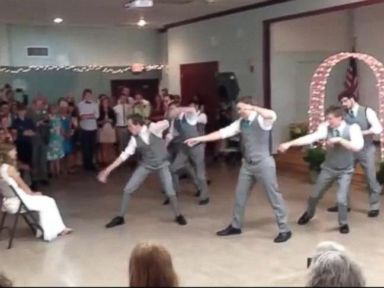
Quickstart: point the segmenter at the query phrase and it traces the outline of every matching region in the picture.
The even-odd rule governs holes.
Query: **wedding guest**
[[[85,170],[90,171],[97,171],[94,163],[94,157],[96,153],[97,124],[97,120],[99,117],[99,108],[96,102],[94,101],[92,91],[91,89],[85,89],[83,92],[83,100],[78,105],[79,114],[80,118],[80,138],[83,161],[83,166]]]
[[[141,243],[136,246],[132,252],[129,263],[129,287],[179,287],[178,277],[174,269],[171,256],[167,250],[167,249],[162,246],[150,243]]]
[[[135,94],[135,101],[133,107],[133,114],[137,114],[141,116],[145,119],[148,120],[151,112],[151,106],[149,102],[150,101],[145,100],[143,96],[140,92]]]
[[[55,177],[59,176],[61,172],[61,167],[60,163],[62,158],[64,158],[64,142],[63,131],[61,122],[61,118],[59,114],[59,109],[57,105],[52,105],[49,110],[50,126],[50,130],[49,141],[48,145],[47,158],[49,162],[50,170],[51,175]]]
[[[30,210],[38,212],[39,216],[39,223],[44,232],[42,236],[40,230],[35,237],[43,237],[43,240],[47,241],[51,241],[60,236],[68,235],[73,230],[65,226],[62,219],[56,203],[54,199],[50,197],[41,195],[41,192],[34,192],[29,187],[21,178],[16,168],[16,157],[17,153],[15,147],[9,144],[0,144],[0,177],[12,187],[25,204]],[[19,205],[19,199],[16,197],[4,198],[3,207],[8,211],[16,212]]]
[[[114,111],[111,105],[109,97],[102,97],[99,107],[99,112],[98,125],[99,129],[98,133],[98,138],[100,146],[99,153],[99,161],[103,166],[108,165],[115,159],[114,146],[116,142],[116,132],[115,128],[116,122],[116,116]]]

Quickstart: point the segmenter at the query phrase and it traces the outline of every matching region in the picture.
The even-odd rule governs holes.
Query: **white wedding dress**
[[[32,195],[28,194],[21,189],[13,178],[9,176],[8,171],[9,165],[3,163],[0,168],[0,174],[2,179],[6,181],[6,183],[12,187],[20,197],[28,208],[32,211],[38,212],[39,216],[39,223],[42,228],[44,232],[44,237],[42,238],[46,241],[51,241],[58,237],[58,235],[66,229],[55,201],[53,198],[47,196],[37,195]],[[11,213],[14,213],[18,211],[20,201],[16,196],[11,198],[5,198],[3,202],[3,209]],[[36,237],[40,237],[42,235],[36,235]]]

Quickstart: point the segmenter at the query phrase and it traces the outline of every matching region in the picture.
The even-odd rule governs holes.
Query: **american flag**
[[[346,73],[346,77],[344,85],[346,91],[353,93],[355,97],[355,99],[359,99],[358,79],[357,63],[355,58],[350,58],[348,68]]]

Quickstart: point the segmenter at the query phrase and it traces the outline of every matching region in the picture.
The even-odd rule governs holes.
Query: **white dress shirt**
[[[377,116],[376,112],[372,109],[368,107],[366,109],[366,116],[368,121],[371,126],[368,130],[374,134],[380,134],[382,131],[382,126]],[[358,110],[360,106],[360,105],[356,103],[351,110],[356,118]]]
[[[138,135],[145,143],[149,145],[150,134],[154,134],[156,136],[160,138],[162,138],[164,130],[168,129],[169,125],[169,121],[167,120],[162,120],[164,121],[154,122],[150,123],[149,126],[143,125],[141,130]],[[122,161],[126,161],[129,157],[135,153],[137,146],[137,142],[134,136],[132,136],[127,146],[123,152],[119,156]]]
[[[97,103],[95,102],[87,103],[87,102],[83,100],[78,105],[78,109],[80,117],[83,115],[86,115],[93,114],[94,118],[90,119],[81,119],[80,122],[80,127],[84,130],[90,131],[97,130],[97,120],[99,117],[99,107]]]
[[[128,122],[127,119],[132,113],[132,105],[128,104],[117,104],[113,109],[116,115],[116,126],[119,127],[126,127]]]
[[[198,114],[197,123],[206,125],[208,121],[207,116],[205,113],[199,111]]]
[[[326,122],[322,122],[319,126],[317,130],[313,133],[305,136],[305,145],[311,144],[318,141],[327,139],[328,134],[328,130],[329,124]],[[350,127],[350,136],[351,140],[350,140],[353,147],[358,150],[362,149],[364,145],[364,140],[360,127],[356,124],[352,124]],[[346,121],[342,121],[342,122],[338,128],[336,128],[339,132],[341,136],[342,132],[346,125]]]
[[[273,127],[273,125],[277,118],[277,116],[275,112],[273,112],[273,118],[271,119],[266,119],[264,118],[256,112],[252,112],[247,119],[251,122],[252,122],[257,119],[258,122],[261,128],[266,131],[270,131]],[[219,130],[222,139],[233,137],[241,132],[241,122],[242,118],[241,118],[239,119],[238,119],[228,126]]]

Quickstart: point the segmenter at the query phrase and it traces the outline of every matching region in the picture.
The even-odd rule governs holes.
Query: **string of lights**
[[[384,126],[384,65],[375,58],[369,55],[361,53],[356,53],[342,52],[326,59],[316,70],[311,81],[310,90],[309,119],[309,129],[311,133],[315,131],[319,125],[321,123],[325,121],[324,108],[327,81],[332,70],[338,63],[351,57],[362,61],[370,67],[374,74],[377,81],[379,104],[379,116],[381,124]],[[382,132],[380,136],[381,146],[381,159],[384,159],[384,132]]]
[[[41,66],[35,65],[19,67],[11,66],[0,66],[0,73],[10,73],[12,74],[25,73],[37,71],[70,71],[82,73],[86,72],[95,71],[99,71],[103,73],[119,74],[128,72],[137,73],[152,71],[157,71],[161,70],[166,66],[162,65],[152,65],[136,64],[126,66],[101,66],[97,65],[77,66],[74,65],[70,66],[63,66],[55,65]]]

